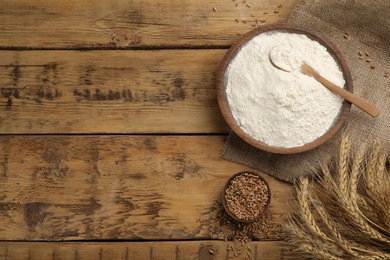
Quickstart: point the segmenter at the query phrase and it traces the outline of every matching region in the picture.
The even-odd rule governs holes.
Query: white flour
[[[313,78],[302,74],[297,70],[303,60],[324,77],[339,86],[344,86],[345,82],[342,73],[333,57],[329,54],[325,47],[304,35],[298,34],[278,32],[268,32],[255,37],[242,47],[233,60],[227,71],[227,98],[234,117],[241,129],[255,139],[263,142],[271,146],[288,148],[301,146],[311,142],[324,134],[332,125],[339,113],[342,103],[342,99],[327,89]],[[287,72],[277,69],[270,63],[269,54],[273,47],[279,48],[282,43],[282,50],[289,50],[287,54],[281,52],[276,54],[279,62],[283,61],[293,72]]]

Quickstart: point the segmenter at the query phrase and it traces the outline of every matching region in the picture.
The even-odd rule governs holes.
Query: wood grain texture
[[[105,260],[118,259],[125,260],[134,259],[167,260],[165,259],[184,260],[240,259],[265,259],[269,260],[290,259],[301,259],[296,256],[293,256],[282,242],[272,241],[251,242],[242,246],[232,242],[214,241],[190,241],[168,242],[37,242],[33,243],[19,242],[0,242],[0,259],[10,259],[53,260],[57,259],[70,260],[92,260],[97,259]],[[236,252],[236,257],[233,253]]]
[[[225,136],[15,136],[1,136],[0,144],[0,240],[56,240],[111,239],[224,239],[226,233],[217,222],[217,216],[221,208],[220,201],[221,193],[226,181],[232,174],[249,168],[220,159],[219,155],[225,142]],[[268,181],[272,194],[269,212],[269,225],[274,226],[284,222],[287,202],[291,197],[292,186],[263,174],[264,178]],[[271,235],[275,235],[276,230],[270,230]]]
[[[273,0],[249,1],[251,8],[241,1],[215,0],[178,0],[174,1],[158,0],[76,0],[63,1],[41,0],[1,0],[0,5],[0,48],[106,48],[152,46],[158,47],[177,46],[229,46],[239,33],[247,32],[257,18],[265,23],[284,22],[298,0]],[[234,19],[245,20],[237,23]]]
[[[228,128],[220,113],[216,99],[215,74],[219,63],[226,51],[222,50],[175,50],[145,51],[107,50],[105,51],[0,51],[0,133],[29,133],[199,133],[227,133]]]

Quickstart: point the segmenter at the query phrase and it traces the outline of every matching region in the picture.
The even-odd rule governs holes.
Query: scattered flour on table
[[[313,141],[324,134],[332,125],[339,114],[343,99],[330,91],[313,78],[299,73],[299,65],[304,61],[311,66],[321,75],[339,86],[344,86],[345,82],[343,75],[335,60],[323,45],[301,34],[278,32],[266,32],[255,37],[242,46],[232,61],[226,73],[227,79],[227,86],[226,90],[228,102],[234,118],[243,131],[255,139],[263,142],[271,146],[288,148],[302,146]],[[288,72],[275,68],[270,61],[269,56],[271,49],[280,47],[284,50],[290,50],[286,53],[278,53],[278,62],[282,61],[287,65],[291,67],[292,71]]]

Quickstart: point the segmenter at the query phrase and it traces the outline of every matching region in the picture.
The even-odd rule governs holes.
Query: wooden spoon
[[[303,62],[300,68],[301,73],[305,75],[311,76],[327,88],[345,99],[373,117],[377,117],[381,111],[373,105],[365,101],[352,93],[348,91],[343,88],[339,87],[323,77],[318,73],[309,65]],[[289,72],[299,68],[295,67],[298,63],[299,59],[295,60],[292,64],[284,62],[286,60],[280,59],[289,54],[288,50],[285,46],[281,45],[272,49],[269,55],[270,60],[272,65],[277,68],[284,71]]]
[[[305,74],[306,75],[311,76],[327,88],[345,99],[373,117],[377,117],[380,113],[380,110],[373,105],[365,101],[359,97],[348,91],[343,88],[339,87],[320,75],[320,74],[315,71],[311,66],[305,63],[303,63],[301,67],[301,73]]]

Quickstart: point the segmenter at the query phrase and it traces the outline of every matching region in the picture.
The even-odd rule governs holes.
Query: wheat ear
[[[379,232],[368,224],[363,216],[364,216],[360,210],[357,203],[357,189],[351,189],[348,183],[349,180],[348,175],[348,167],[349,145],[348,137],[343,136],[340,147],[339,164],[339,190],[341,194],[339,193],[340,201],[351,218],[357,225],[361,230],[372,238],[388,243],[390,242],[387,238],[386,238]],[[372,196],[376,196],[377,191],[374,191],[375,183],[375,174],[378,167],[378,161],[380,154],[380,149],[377,145],[374,150],[374,154],[370,161],[370,166],[367,181],[370,183],[369,186],[371,190]],[[358,178],[358,173],[356,173],[356,178]],[[353,180],[353,182],[357,183],[357,180]]]
[[[366,214],[370,214],[378,220],[378,216],[372,211],[372,209],[364,198],[358,192],[358,183],[360,178],[362,165],[363,165],[364,157],[367,151],[367,144],[362,144],[359,148],[354,157],[352,165],[351,172],[349,180],[349,192],[351,199],[351,203],[353,203],[353,207],[357,209],[360,213],[362,212],[361,207]],[[373,221],[363,214],[361,214],[367,221],[376,226],[382,228],[374,223],[376,222]]]
[[[360,176],[360,170],[366,151],[366,145],[362,144],[359,148],[357,152],[353,161],[350,176],[350,180],[348,185],[349,187],[349,200],[347,199],[348,203],[349,203],[351,208],[360,215],[364,216],[364,214],[361,214],[361,211],[359,207],[358,202],[359,202],[366,207],[368,207],[368,203],[365,201],[363,197],[358,194],[358,183]]]
[[[333,179],[329,165],[321,164],[321,173],[323,173],[318,176],[320,178],[319,183],[322,187],[322,194],[327,195],[335,199],[338,199],[338,194],[339,194],[337,185]],[[337,201],[331,201],[335,203]]]
[[[389,193],[389,189],[388,189],[390,185],[389,182],[389,175],[386,169],[386,163],[387,159],[386,154],[382,151],[378,158],[375,179],[376,188],[378,192],[377,196],[378,202],[382,204],[383,208],[387,208],[388,205],[389,207],[390,202]],[[382,185],[380,184],[387,183],[387,185]]]
[[[368,164],[368,168],[365,176],[366,182],[365,182],[368,196],[375,202],[379,195],[377,189],[375,189],[376,183],[375,179],[377,167],[378,167],[378,163],[381,149],[381,145],[377,142],[376,143],[375,141],[373,150],[371,153]]]
[[[349,142],[348,136],[344,135],[343,134],[340,146],[339,157],[339,186],[342,196],[348,196],[348,191],[349,183],[348,185],[349,180],[348,171],[348,167],[349,147],[350,147]]]
[[[367,151],[367,146],[366,144],[362,144],[359,148],[355,155],[352,166],[351,171],[349,187],[349,192],[356,195],[356,198],[357,206],[361,212],[361,208],[366,212],[368,213],[372,211],[371,207],[363,197],[362,195],[358,194],[358,183],[360,178],[361,172],[361,168],[363,167],[363,163],[365,155]]]
[[[289,232],[294,234],[293,239],[288,242],[292,243],[300,250],[315,256],[318,256],[318,248],[321,248],[322,253],[323,256],[327,256],[331,255],[333,257],[337,258],[337,255],[342,256],[343,252],[339,250],[339,249],[334,243],[316,239],[314,238],[312,233],[307,233],[307,226],[303,226],[303,224],[296,220],[290,221],[289,226],[285,227],[291,231]],[[302,244],[309,245],[309,247],[301,247]]]
[[[386,238],[379,232],[368,224],[362,215],[360,211],[355,205],[358,205],[346,199],[343,199],[343,205],[346,210],[351,218],[355,223],[358,228],[363,232],[368,235],[372,238],[388,243],[390,243],[390,241]]]
[[[390,221],[390,173],[386,168],[386,155],[377,141],[373,147],[362,145],[352,157],[348,136],[344,137],[341,142],[337,164],[327,164],[320,164],[322,172],[316,175],[320,181],[318,186],[307,178],[302,179],[297,187],[297,200],[299,204],[299,215],[291,220],[290,242],[298,249],[306,252],[317,259],[338,259],[346,257],[362,259],[390,259],[390,235],[389,231]],[[339,175],[332,175],[333,170],[339,173]],[[331,165],[338,166],[332,169]]]
[[[300,206],[301,217],[304,219],[307,224],[307,226],[311,229],[314,234],[324,240],[331,241],[333,241],[324,233],[323,233],[317,224],[312,213],[310,209],[308,190],[309,182],[308,178],[303,178],[302,180],[301,178],[299,185],[299,189],[297,189],[298,197],[298,202]]]
[[[357,151],[354,159],[352,164],[350,180],[349,189],[351,193],[353,193],[357,192],[359,178],[360,178],[361,169],[363,162],[364,157],[366,152],[366,147],[368,147],[364,144],[362,144]]]
[[[321,204],[315,204],[315,207],[321,218],[323,222],[328,228],[335,239],[339,244],[339,246],[352,256],[357,257],[364,259],[372,258],[373,259],[390,259],[390,255],[382,251],[377,250],[368,248],[362,245],[344,238],[338,229],[335,223],[325,209]]]
[[[343,238],[338,229],[329,215],[324,208],[321,203],[317,203],[316,202],[315,207],[321,218],[323,223],[327,226],[332,235],[340,247],[346,251],[348,253],[353,256],[358,257],[359,255],[358,253],[354,252],[347,240]]]
[[[382,145],[377,141],[375,141],[371,150],[371,156],[369,156],[368,168],[365,177],[364,182],[369,201],[372,205],[374,203],[376,207],[376,218],[378,218],[377,223],[383,223],[384,227],[377,224],[375,222],[368,219],[369,222],[386,233],[387,235],[382,235],[383,239],[380,240],[385,242],[390,243],[390,236],[389,232],[390,222],[390,188],[390,181],[389,176],[386,169],[386,163],[387,157]]]
[[[299,245],[298,246],[304,251],[309,252],[313,255],[320,258],[320,259],[329,260],[342,260],[342,258],[337,257],[333,255],[326,251],[320,249],[320,248],[312,246],[311,244],[303,243]]]

